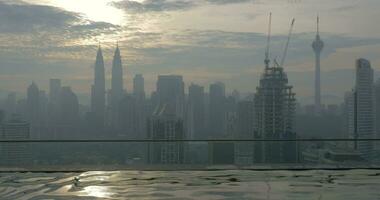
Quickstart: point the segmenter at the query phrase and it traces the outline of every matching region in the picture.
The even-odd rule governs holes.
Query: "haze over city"
[[[379,0],[0,0],[0,199],[195,199],[199,200],[220,199],[330,199],[343,200],[378,199],[380,195],[380,51]]]
[[[380,29],[372,19],[380,17],[376,7],[380,4],[377,0],[340,0],[336,1],[286,0],[253,1],[249,0],[229,1],[200,0],[192,1],[151,0],[141,1],[124,0],[120,1],[98,1],[34,0],[30,1],[0,1],[0,42],[2,47],[0,51],[0,95],[5,97],[8,92],[15,91],[19,97],[24,97],[28,85],[33,81],[42,89],[48,90],[49,78],[60,78],[64,85],[70,85],[82,104],[90,105],[90,89],[93,79],[94,56],[100,42],[103,50],[106,72],[106,87],[110,88],[112,58],[115,47],[118,42],[124,67],[124,85],[131,92],[133,75],[144,74],[147,95],[154,90],[158,74],[175,74],[182,75],[187,86],[192,82],[205,86],[216,81],[225,82],[228,93],[235,89],[243,93],[253,93],[263,70],[263,59],[266,45],[267,17],[269,12],[273,12],[271,51],[271,59],[281,57],[286,40],[290,19],[294,17],[296,21],[287,59],[284,67],[300,103],[309,104],[313,102],[314,55],[310,45],[315,36],[316,16],[320,16],[320,30],[325,45],[321,59],[322,99],[327,103],[342,103],[344,92],[353,87],[355,59],[361,57],[369,59],[376,72],[380,63],[378,59],[380,36]]]

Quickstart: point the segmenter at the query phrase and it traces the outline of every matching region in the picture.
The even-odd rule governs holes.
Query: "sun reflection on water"
[[[82,195],[80,196],[88,196],[100,198],[110,198],[113,194],[114,193],[110,192],[108,187],[106,186],[87,186],[86,188],[85,186],[82,192],[81,191]]]

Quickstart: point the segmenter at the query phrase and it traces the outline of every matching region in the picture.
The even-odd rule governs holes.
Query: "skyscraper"
[[[55,104],[59,101],[60,92],[61,88],[61,80],[59,79],[50,79],[49,84],[49,102]]]
[[[353,90],[345,93],[344,100],[344,137],[347,138],[353,138],[355,130],[356,123],[355,122],[355,110],[356,94],[355,90]]]
[[[10,165],[30,164],[31,159],[29,144],[23,143],[13,143],[8,144],[2,144],[0,147],[0,155],[2,159],[0,161],[1,164]],[[8,121],[1,125],[0,126],[0,133],[2,133],[0,136],[1,139],[12,140],[25,140],[30,139],[30,127],[29,123],[21,119],[22,118],[18,115],[13,114]]]
[[[272,67],[266,67],[256,91],[254,98],[255,123],[254,133],[256,139],[272,139],[276,140],[287,139],[296,139],[296,133],[294,132],[295,108],[296,104],[295,95],[292,90],[292,86],[288,85],[288,79],[286,74],[281,66],[276,66]],[[295,142],[265,142],[258,144],[255,148],[255,160],[258,162],[272,163],[297,162],[297,148]]]
[[[188,105],[187,112],[188,117],[187,118],[187,127],[189,139],[206,139],[205,130],[205,103],[204,88],[201,86],[193,84],[192,83],[189,87]]]
[[[166,107],[170,107],[169,109],[174,111],[175,115],[180,118],[184,120],[184,103],[185,99],[184,88],[184,84],[182,76],[174,75],[161,75],[158,77],[157,86],[157,90],[159,107],[160,106],[166,105]]]
[[[44,90],[40,90],[39,93],[39,133],[39,139],[41,139],[46,138],[46,134],[49,134],[48,129],[48,96]]]
[[[134,96],[127,94],[129,95],[124,95],[120,102],[118,113],[120,122],[119,120],[118,128],[119,126],[118,134],[121,136],[131,139],[146,139],[141,137],[141,133],[137,131],[139,126],[138,121],[137,115],[138,113],[136,104],[137,104],[136,98]]]
[[[49,117],[48,121],[49,131],[50,137],[55,138],[58,134],[58,125],[60,117],[59,118],[60,108],[60,104],[61,84],[61,80],[59,79],[50,79],[49,84],[49,94],[48,113],[48,117]]]
[[[319,32],[319,15],[317,18],[317,34],[315,39],[313,43],[312,42],[312,47],[314,51],[315,55],[315,111],[318,115],[321,111],[321,91],[320,72],[320,56],[324,46],[324,44],[320,37]]]
[[[225,92],[225,86],[222,82],[217,82],[210,85],[209,94],[209,131],[210,137],[214,138],[219,138],[223,137],[224,133],[225,121],[225,113],[226,115],[225,108],[226,101]]]
[[[236,136],[235,134],[235,139],[254,139],[254,103],[252,99],[248,99],[239,102],[237,110],[238,124],[238,130]],[[254,151],[252,142],[236,142],[235,145],[235,163],[239,165],[249,165],[253,163],[254,154],[253,156]]]
[[[98,131],[103,131],[101,130],[104,126],[105,112],[105,75],[104,62],[101,48],[99,47],[97,53],[94,69],[94,84],[92,85],[91,106],[91,110],[93,115],[93,119],[94,119],[93,125],[99,127]]]
[[[27,92],[27,100],[26,113],[27,119],[30,124],[30,130],[31,138],[38,138],[39,134],[39,130],[40,126],[39,121],[40,123],[40,101],[39,103],[40,96],[40,92],[37,86],[33,81],[32,84],[28,87]]]
[[[146,132],[147,122],[146,124],[148,112],[147,111],[147,105],[145,97],[144,80],[144,76],[143,78],[142,74],[136,74],[133,80],[133,95],[135,102],[135,110],[136,110],[135,114],[136,122],[135,120],[136,126],[136,130],[137,138],[144,139],[146,138]]]
[[[119,107],[120,102],[123,97],[124,92],[123,89],[123,71],[121,58],[120,53],[119,46],[117,45],[114,55],[112,65],[112,74],[111,95],[111,104],[110,102],[111,110],[111,127],[116,128],[119,121],[118,117],[119,117],[118,113]]]
[[[356,61],[356,84],[354,90],[351,95],[352,95],[351,100],[353,102],[349,108],[350,109],[351,117],[348,125],[349,129],[350,137],[354,139],[370,139],[374,137],[375,131],[375,111],[374,100],[373,83],[374,74],[369,61],[361,58]],[[354,143],[354,147],[360,154],[361,152],[362,157],[367,159],[371,156],[373,149],[373,145],[371,141],[358,141]]]
[[[239,102],[237,111],[238,117],[238,131],[236,137],[238,139],[251,139],[253,138],[254,128],[254,103],[252,99],[247,99]]]
[[[148,135],[149,139],[154,140],[180,140],[185,138],[183,122],[183,119],[177,116],[175,109],[167,104],[163,104],[158,107],[150,118],[148,122]],[[161,143],[150,143],[148,146],[148,162],[152,164],[182,164],[184,161],[184,144],[180,142],[163,142]]]
[[[184,84],[182,76],[172,75],[159,75],[157,83],[157,97],[158,99],[153,113],[148,122],[148,139],[157,140],[161,139],[165,140],[180,139],[185,139],[184,122],[184,100],[185,96],[184,91]],[[184,144],[171,142],[169,143],[156,143],[148,145],[148,160],[150,163],[171,164],[179,164],[184,162]]]
[[[16,113],[16,94],[12,92],[8,94],[6,99],[4,103],[6,104],[4,104],[5,114],[6,116],[9,120],[9,117]]]
[[[4,110],[0,110],[0,126],[1,126],[5,118],[5,114]],[[2,134],[2,132],[0,129],[0,134]]]
[[[235,97],[237,96],[228,96],[226,99],[224,106],[225,110],[224,130],[224,138],[234,138],[238,130],[238,123],[237,108],[238,98]]]
[[[79,104],[78,99],[76,95],[71,89],[70,87],[62,87],[61,90],[60,94],[59,115],[59,134],[60,132],[59,138],[74,138],[78,136],[79,130],[78,126],[79,122]]]
[[[376,111],[375,115],[376,123],[375,128],[376,126],[376,134],[375,138],[380,138],[380,79],[378,79],[375,84],[375,101]],[[380,149],[380,144],[377,145],[378,149]]]
[[[145,93],[144,78],[142,74],[136,74],[133,80],[133,92],[134,96],[141,100],[145,99]]]

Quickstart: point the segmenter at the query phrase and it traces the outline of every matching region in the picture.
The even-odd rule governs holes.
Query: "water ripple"
[[[61,200],[72,199],[188,199],[265,199],[281,200],[286,199],[292,200],[303,199],[335,199],[339,200],[374,199],[379,199],[380,195],[380,177],[380,171],[372,170],[328,171],[319,170],[313,171],[262,171],[226,170],[224,171],[110,171],[106,172],[100,171],[94,171],[82,173],[4,173],[0,174],[0,199],[8,200],[57,199]]]

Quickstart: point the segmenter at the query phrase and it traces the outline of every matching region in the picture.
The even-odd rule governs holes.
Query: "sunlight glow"
[[[84,15],[88,19],[94,21],[101,21],[111,23],[117,25],[123,25],[124,15],[123,11],[113,7],[109,4],[118,0],[48,0],[50,1],[42,0],[38,0],[39,3],[47,4],[53,6],[59,7],[72,12],[76,12]]]
[[[83,192],[85,196],[90,196],[100,198],[110,198],[113,194],[110,192],[109,192],[107,187],[103,186],[89,186],[84,188]]]

